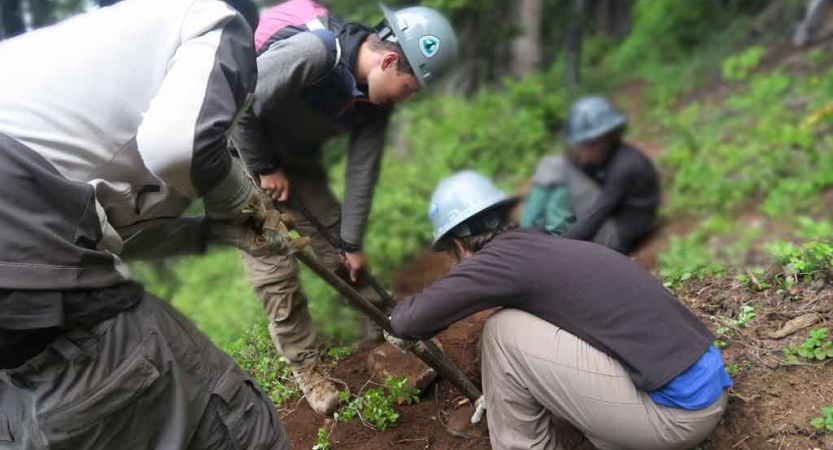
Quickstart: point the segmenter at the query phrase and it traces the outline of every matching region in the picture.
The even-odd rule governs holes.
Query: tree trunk
[[[516,77],[521,78],[540,69],[542,56],[541,43],[541,30],[543,10],[543,0],[517,0],[514,12],[514,25],[519,34],[510,41],[510,55],[511,73]]]
[[[799,23],[793,36],[793,44],[798,47],[803,47],[808,45],[813,42],[818,35],[824,21],[829,12],[833,7],[833,3],[829,0],[811,0],[807,7],[803,20]]]
[[[573,0],[571,17],[567,25],[567,30],[565,38],[566,59],[565,66],[564,80],[568,88],[574,88],[578,86],[580,82],[581,50],[582,42],[582,38],[587,7],[586,0]]]
[[[447,94],[466,94],[474,92],[480,79],[485,78],[488,72],[488,62],[481,56],[483,51],[482,47],[480,30],[483,29],[473,20],[466,20],[459,29],[460,42],[465,43],[463,47],[465,51],[461,53],[453,70],[443,80],[443,91]]]
[[[25,32],[25,25],[23,19],[21,4],[21,0],[3,0],[0,3],[0,39],[7,39]]]
[[[32,27],[37,28],[49,25],[56,21],[55,12],[56,6],[53,0],[29,0],[32,22]]]
[[[599,32],[619,40],[625,37],[630,32],[631,18],[631,11],[636,0],[597,0],[593,5],[593,12]]]

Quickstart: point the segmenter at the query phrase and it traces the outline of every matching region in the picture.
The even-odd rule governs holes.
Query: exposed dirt
[[[826,322],[833,318],[833,286],[825,282],[804,283],[787,294],[779,294],[776,288],[760,292],[752,292],[737,282],[725,279],[691,283],[679,295],[713,330],[717,328],[718,317],[736,317],[742,305],[754,302],[756,306],[756,317],[744,328],[732,327],[724,340],[729,344],[723,351],[725,362],[740,368],[740,373],[735,376],[729,412],[702,449],[833,449],[833,435],[819,435],[809,424],[810,419],[819,415],[821,407],[833,404],[833,365],[787,365],[782,354],[782,348],[787,345],[798,346],[807,336],[806,328],[780,340],[769,338],[771,333],[781,328],[788,320],[814,311],[821,314],[822,322],[811,327],[827,326]]]
[[[398,449],[405,450],[428,449],[444,450],[489,449],[488,439],[463,440],[451,436],[445,429],[449,414],[457,409],[469,407],[466,400],[444,380],[438,380],[424,394],[420,402],[414,405],[397,407],[401,415],[399,425],[390,430],[379,432],[354,419],[345,425],[314,414],[302,400],[292,400],[281,413],[284,425],[288,431],[293,449],[310,449],[315,444],[319,426],[331,431],[329,441],[338,449]],[[483,323],[491,312],[485,311],[457,323],[438,336],[443,349],[462,371],[476,383],[480,384],[480,360],[479,341]],[[452,263],[446,256],[428,253],[415,264],[404,271],[396,281],[397,293],[403,295],[417,292],[450,269]],[[373,379],[367,367],[367,357],[374,344],[366,344],[346,360],[331,364],[331,373],[334,378],[346,384],[354,394],[383,381]]]
[[[732,328],[724,339],[729,344],[723,351],[727,366],[738,367],[728,413],[713,434],[700,448],[704,450],[740,450],[833,449],[833,435],[822,435],[812,429],[808,420],[820,414],[820,407],[833,405],[833,365],[786,365],[780,349],[786,345],[797,345],[807,337],[806,328],[780,340],[770,339],[769,335],[791,319],[809,312],[818,312],[823,319],[814,328],[826,325],[833,317],[833,284],[825,281],[803,283],[788,293],[780,295],[775,287],[762,292],[753,292],[736,281],[723,279],[691,282],[678,295],[713,331],[719,327],[720,317],[735,318],[743,305],[754,302],[757,316],[742,328]],[[401,417],[398,427],[382,432],[375,431],[356,420],[344,424],[316,415],[300,400],[292,401],[282,413],[294,449],[310,449],[314,445],[319,426],[331,431],[330,440],[339,449],[489,449],[488,440],[462,440],[452,437],[445,430],[448,414],[466,405],[462,397],[447,382],[440,380],[423,395],[422,401],[416,405],[398,407]],[[466,374],[479,384],[479,338],[483,322],[491,312],[484,312],[461,321],[438,337],[450,357]],[[448,270],[450,262],[447,257],[429,253],[402,272],[396,282],[398,293],[406,295],[420,289]],[[357,392],[382,380],[372,380],[366,364],[367,353],[373,346],[364,346],[347,360],[333,365],[332,375]],[[641,249],[636,258],[650,262],[655,256],[650,249],[658,248],[661,237]]]

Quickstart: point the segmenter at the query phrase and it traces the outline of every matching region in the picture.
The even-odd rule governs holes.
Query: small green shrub
[[[822,407],[821,410],[821,417],[816,417],[810,420],[810,424],[815,428],[823,432],[833,432],[833,407]]]
[[[733,362],[726,364],[726,369],[728,374],[733,378],[739,375],[742,371],[746,370],[750,370],[752,367],[752,363],[749,361],[744,361],[740,363]]]
[[[296,383],[291,369],[286,360],[278,354],[273,343],[266,324],[261,324],[251,328],[244,336],[226,346],[224,350],[232,356],[239,365],[251,374],[279,409],[285,401],[298,395],[300,390]]]
[[[715,275],[723,272],[724,267],[718,260],[717,252],[708,242],[717,235],[727,233],[731,228],[731,222],[724,218],[715,216],[704,221],[688,235],[683,237],[672,235],[669,240],[668,249],[658,255],[659,274],[665,281],[666,287],[676,287],[693,278],[702,279],[709,275]]]
[[[765,53],[765,48],[758,46],[753,46],[742,52],[729,58],[725,59],[722,65],[722,70],[723,78],[729,81],[742,81],[747,79],[750,72],[756,68],[760,64],[761,60]]]
[[[360,395],[352,396],[348,390],[340,391],[339,398],[344,404],[333,416],[340,422],[345,423],[357,417],[364,423],[380,431],[385,430],[396,425],[400,416],[394,405],[399,402],[409,405],[418,401],[417,390],[406,387],[407,377],[387,377],[383,386],[369,389]]]
[[[821,328],[808,331],[808,338],[797,347],[787,346],[782,348],[785,358],[788,363],[793,363],[797,362],[796,354],[797,355],[810,360],[825,360],[833,357],[833,342],[828,336],[828,328]]]
[[[312,450],[330,450],[332,445],[329,440],[329,434],[325,428],[318,428],[316,443],[313,445]]]
[[[767,249],[777,264],[783,266],[786,274],[793,277],[797,277],[813,276],[822,271],[833,268],[833,246],[825,243],[817,242],[809,242],[802,245],[797,245],[790,242],[780,241],[773,241],[767,245]]]

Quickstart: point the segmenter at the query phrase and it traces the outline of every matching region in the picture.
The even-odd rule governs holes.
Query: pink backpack
[[[259,25],[254,35],[255,43],[255,49],[258,55],[262,54],[272,43],[289,37],[300,32],[321,29],[330,29],[330,18],[329,11],[319,4],[311,0],[289,0],[271,8],[261,15]]]

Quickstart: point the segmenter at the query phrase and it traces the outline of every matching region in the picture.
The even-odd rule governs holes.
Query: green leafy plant
[[[658,163],[666,169],[664,196],[667,200],[664,209],[665,214],[731,211],[745,201],[754,200],[766,215],[775,218],[784,218],[813,211],[822,212],[823,204],[817,201],[819,194],[833,183],[833,152],[828,151],[829,146],[815,128],[803,124],[805,115],[823,107],[829,97],[821,86],[833,85],[833,75],[830,71],[822,76],[797,77],[776,70],[745,74],[748,82],[737,86],[721,105],[694,102],[673,114],[657,112],[656,120],[663,124],[666,149]],[[751,66],[751,62],[747,64],[728,64],[734,68]],[[802,105],[796,114],[796,102]],[[757,52],[747,54],[751,59]]]
[[[385,386],[396,403],[410,405],[419,401],[419,396],[418,398],[419,391],[415,388],[407,386],[408,379],[405,375],[400,377],[387,377],[385,381]]]
[[[394,407],[395,400],[393,397],[386,395],[384,389],[380,388],[374,388],[365,392],[362,408],[362,419],[381,431],[385,430],[396,424],[400,416]]]
[[[669,248],[658,255],[659,274],[664,280],[667,287],[672,288],[683,284],[692,278],[703,279],[705,276],[719,274],[725,269],[717,260],[717,253],[708,243],[715,235],[725,232],[731,227],[731,223],[723,218],[715,216],[703,222],[692,232],[687,236],[683,237],[672,235],[669,240]]]
[[[742,371],[751,369],[753,364],[749,361],[743,361],[742,363],[732,362],[725,365],[727,372],[731,377],[735,377],[739,375]]]
[[[815,428],[823,432],[833,432],[833,407],[821,407],[821,417],[816,417],[810,420],[810,424]]]
[[[369,389],[360,395],[352,396],[348,390],[341,391],[339,395],[340,400],[345,404],[333,416],[340,422],[345,423],[357,417],[364,423],[378,430],[383,431],[397,424],[400,416],[395,407],[395,403],[404,403],[409,405],[418,401],[417,390],[406,386],[408,378],[403,376],[398,378],[387,377],[383,386]]]
[[[345,423],[357,417],[362,406],[363,399],[360,396],[352,397],[349,390],[343,390],[339,392],[339,401],[345,404],[334,413],[334,418],[340,422]]]
[[[729,345],[727,340],[732,328],[744,328],[750,321],[756,317],[753,306],[749,305],[743,305],[735,318],[731,318],[719,316],[712,318],[719,327],[714,331],[717,338],[713,341],[713,345],[719,349],[725,348]]]
[[[750,321],[756,317],[753,306],[749,305],[743,305],[740,310],[736,318],[732,319],[723,318],[724,322],[732,326],[739,328],[744,328]]]
[[[330,348],[327,352],[328,356],[338,361],[344,360],[345,359],[352,355],[354,351],[354,347],[336,347]]]
[[[279,409],[285,401],[298,395],[300,391],[287,360],[278,354],[271,339],[267,326],[263,323],[252,328],[241,338],[225,347],[225,351],[231,355],[244,369],[248,370]]]
[[[806,241],[828,241],[833,240],[833,223],[826,220],[821,220],[817,221],[807,216],[802,216],[798,218],[798,229],[795,235]]]
[[[724,60],[722,67],[723,78],[730,81],[742,81],[746,79],[752,70],[753,70],[759,65],[761,60],[765,53],[765,48],[758,46],[754,46],[738,54]]]
[[[768,289],[773,285],[768,281],[766,271],[761,267],[752,267],[754,268],[747,269],[745,273],[740,273],[735,276],[735,279],[741,282],[747,289],[758,292],[759,291],[763,291]]]
[[[781,241],[775,241],[767,244],[767,249],[776,262],[784,267],[786,274],[795,278],[806,276],[812,276],[821,271],[833,268],[833,247],[829,244],[818,242],[809,242],[802,245],[797,245],[789,242]]]
[[[715,331],[715,333],[718,338],[713,341],[714,346],[719,349],[723,349],[729,345],[727,341],[726,342],[726,337],[730,331],[730,328],[725,326],[719,326]]]
[[[312,450],[330,450],[332,445],[329,440],[329,434],[325,428],[318,428],[316,443],[313,445]]]
[[[829,358],[833,358],[833,343],[828,337],[828,328],[818,328],[820,329],[809,330],[808,337],[798,348],[797,353],[801,356],[808,359],[812,359],[823,360]]]
[[[797,347],[789,346],[784,346],[782,350],[785,360],[789,364],[794,364],[799,362],[797,356],[812,360],[825,360],[833,357],[833,342],[828,336],[828,328],[820,328],[809,331],[807,339]]]

